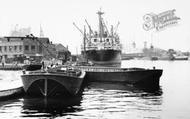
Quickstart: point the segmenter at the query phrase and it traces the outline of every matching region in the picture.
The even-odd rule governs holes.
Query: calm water
[[[91,118],[95,119],[99,118],[104,119],[116,118],[121,119],[181,119],[190,119],[190,65],[190,61],[176,61],[172,62],[166,61],[144,61],[132,60],[130,61],[122,61],[122,67],[140,67],[151,68],[155,66],[164,70],[163,74],[160,80],[160,90],[152,92],[148,92],[144,90],[136,88],[130,85],[125,84],[109,83],[91,83],[86,86],[82,95],[78,97],[70,99],[45,99],[24,97],[10,100],[6,101],[0,101],[0,119],[21,118],[78,118],[87,119]],[[20,72],[10,72],[0,71],[0,86],[4,88],[11,85],[15,81],[14,85],[20,85],[21,83],[19,78]]]

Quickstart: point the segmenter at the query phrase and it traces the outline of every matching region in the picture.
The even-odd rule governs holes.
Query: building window
[[[8,56],[6,55],[4,55],[4,57],[6,60]]]
[[[7,46],[4,46],[4,50],[6,53],[7,49]]]
[[[19,49],[21,52],[22,50],[22,46],[20,44]]]
[[[42,46],[39,46],[39,53],[42,53]]]
[[[12,46],[9,46],[9,52],[12,52]]]
[[[14,46],[14,50],[17,51],[17,46]]]
[[[27,45],[25,45],[25,50],[28,51],[29,51],[29,46]]]
[[[17,58],[17,55],[14,55],[14,58]]]
[[[33,44],[31,47],[32,52],[33,51],[35,51],[35,46]]]

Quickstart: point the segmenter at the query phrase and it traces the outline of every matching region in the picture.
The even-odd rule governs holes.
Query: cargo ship
[[[119,24],[119,21],[115,28],[114,29],[112,24],[110,31],[108,28],[105,23],[102,17],[103,13],[104,14],[101,10],[97,12],[99,20],[99,30],[98,32],[91,29],[91,27],[85,19],[89,29],[89,32],[87,33],[85,28],[84,27],[83,38],[83,43],[81,49],[81,53],[85,60],[86,60],[92,63],[97,66],[120,66],[121,64],[121,47],[119,35],[117,33],[117,28]]]

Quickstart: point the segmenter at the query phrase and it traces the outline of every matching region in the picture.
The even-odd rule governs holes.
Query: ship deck
[[[83,70],[89,72],[87,71],[92,72],[119,72],[134,71],[143,71],[148,70],[150,69],[140,68],[135,68],[137,67],[130,68],[126,68],[112,67],[105,67],[91,66],[75,66],[77,67],[73,67],[79,69],[79,70]]]

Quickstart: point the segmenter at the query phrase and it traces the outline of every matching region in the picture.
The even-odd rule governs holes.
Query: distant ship
[[[174,55],[173,61],[174,60],[188,60],[188,56],[182,55]]]
[[[99,32],[95,31],[93,31],[87,21],[86,22],[89,28],[89,33],[86,33],[86,31],[84,28],[83,42],[82,49],[81,47],[82,54],[86,60],[90,61],[92,63],[97,66],[120,66],[121,64],[121,48],[120,39],[117,33],[116,34],[116,30],[119,24],[119,21],[116,27],[116,29],[113,29],[113,26],[111,26],[111,30],[109,31],[107,26],[106,26],[104,21],[102,17],[103,12],[99,11],[97,12],[99,19]]]

